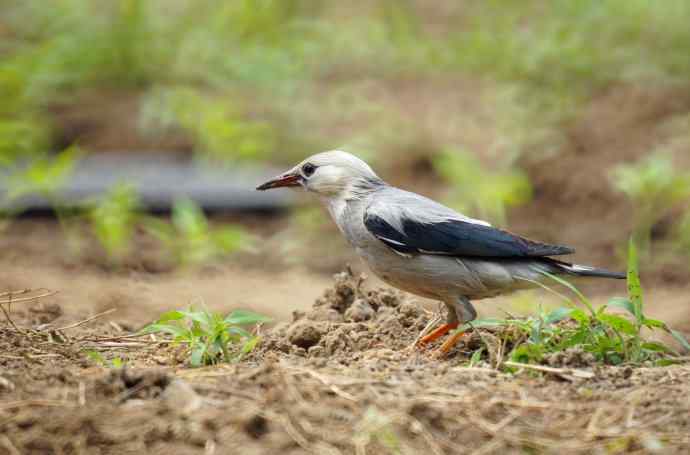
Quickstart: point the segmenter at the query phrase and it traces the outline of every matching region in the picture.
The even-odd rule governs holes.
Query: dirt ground
[[[12,304],[12,325],[5,319],[0,326],[0,454],[151,454],[386,453],[686,453],[690,448],[690,365],[660,368],[596,367],[587,355],[574,351],[547,359],[544,372],[520,368],[510,375],[495,370],[502,360],[501,333],[484,329],[473,333],[446,358],[436,359],[434,345],[424,350],[413,346],[417,335],[436,316],[409,298],[389,289],[373,289],[346,272],[337,275],[311,307],[295,312],[290,319],[260,330],[263,341],[256,350],[238,363],[193,369],[185,366],[182,350],[157,337],[133,337],[118,311],[95,318],[78,318],[69,301],[52,296]],[[492,346],[478,364],[468,368],[469,355],[484,339]],[[107,364],[99,364],[86,353],[99,351]],[[112,358],[123,358],[125,368],[113,368]]]

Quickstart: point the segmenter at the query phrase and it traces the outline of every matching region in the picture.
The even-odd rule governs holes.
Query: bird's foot
[[[460,339],[469,332],[463,331],[457,331],[451,335],[448,339],[444,341],[440,348],[436,351],[434,356],[438,358],[446,356],[460,340]]]
[[[458,323],[449,323],[451,324],[446,323],[441,325],[430,333],[423,337],[419,340],[419,344],[426,344],[434,341],[446,334],[450,331],[455,329],[458,327]]]

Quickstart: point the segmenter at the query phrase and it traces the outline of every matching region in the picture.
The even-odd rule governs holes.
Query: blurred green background
[[[393,0],[343,2],[311,0],[0,0],[0,165],[11,171],[6,199],[35,192],[50,197],[68,179],[75,161],[87,153],[169,151],[230,166],[248,162],[283,167],[318,151],[340,147],[369,161],[386,180],[440,199],[461,210],[530,236],[577,245],[582,259],[604,266],[622,266],[620,248],[632,232],[642,245],[654,277],[669,283],[686,282],[690,247],[690,61],[690,1],[600,0],[427,1]],[[255,255],[267,247],[290,251],[285,261],[310,261],[329,271],[342,263],[345,247],[315,243],[314,232],[334,233],[319,209],[300,208],[272,223],[234,215],[210,222],[192,201],[180,200],[168,221],[142,214],[135,191],[122,184],[77,214],[54,200],[55,210],[65,232],[86,227],[102,255],[99,261],[120,266],[132,262],[132,244],[146,245],[155,239],[173,263],[202,263],[236,253]],[[6,213],[4,224],[10,226],[17,213]],[[268,239],[249,248],[258,235]]]

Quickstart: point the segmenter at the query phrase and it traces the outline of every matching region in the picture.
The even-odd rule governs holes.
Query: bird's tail
[[[554,259],[548,258],[547,260],[548,264],[554,267],[557,272],[564,273],[571,275],[587,277],[595,277],[617,279],[626,279],[626,273],[614,272],[608,270],[587,266],[568,263]]]

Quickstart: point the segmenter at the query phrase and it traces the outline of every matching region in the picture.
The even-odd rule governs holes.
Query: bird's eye
[[[315,171],[317,167],[310,163],[307,163],[302,166],[302,170],[303,174],[307,177],[311,176]]]

